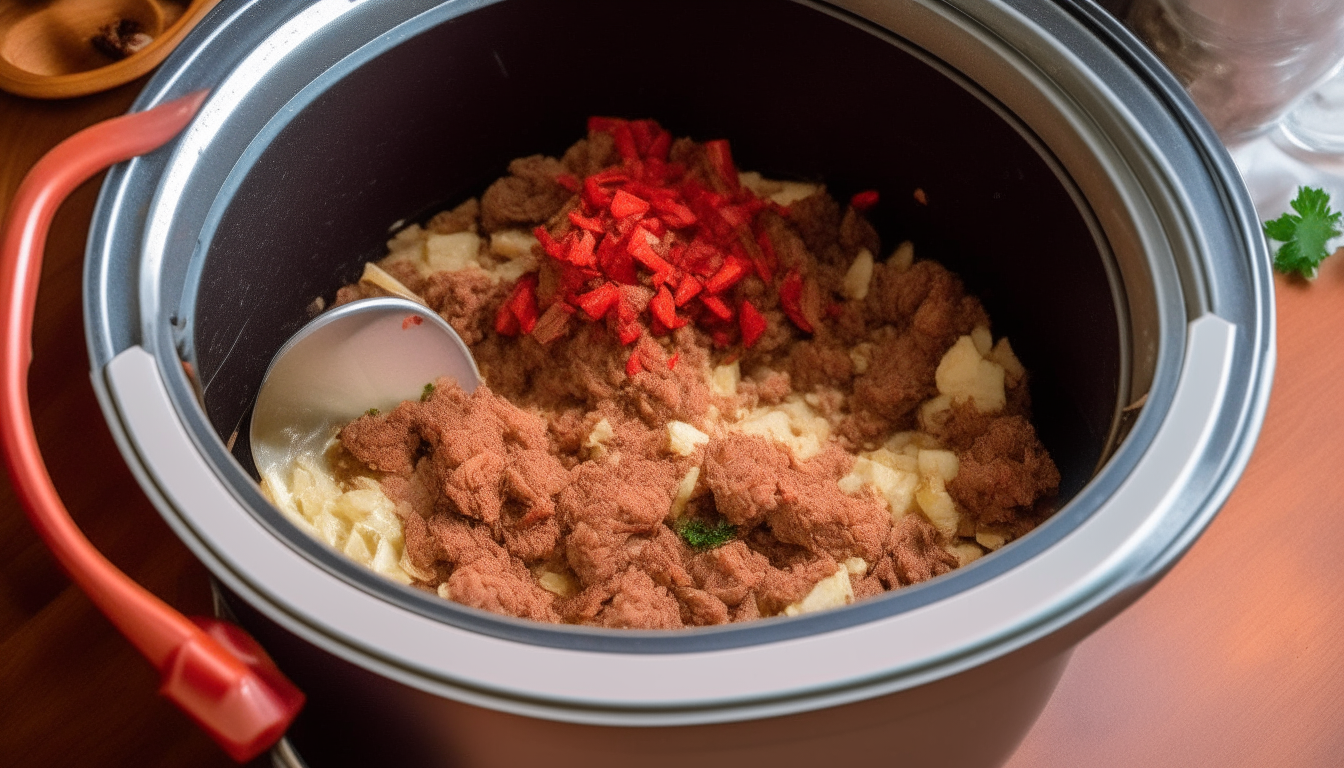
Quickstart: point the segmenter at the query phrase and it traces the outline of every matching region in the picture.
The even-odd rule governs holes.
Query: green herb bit
[[[420,399],[421,402],[427,402],[433,394],[435,390],[435,385],[432,383],[427,383],[424,387]]]
[[[1265,223],[1264,232],[1267,238],[1282,242],[1274,258],[1274,268],[1289,275],[1295,273],[1309,280],[1316,277],[1320,263],[1330,255],[1326,248],[1328,241],[1341,235],[1338,226],[1342,213],[1330,210],[1330,195],[1319,188],[1299,187],[1297,197],[1289,204],[1299,215],[1285,213],[1277,219]]]
[[[690,547],[698,551],[704,551],[716,548],[725,544],[736,538],[736,528],[725,520],[720,520],[713,524],[708,524],[698,519],[688,519],[677,526],[677,531]]]
[[[380,411],[376,408],[369,408],[364,414],[371,417],[379,415]]]

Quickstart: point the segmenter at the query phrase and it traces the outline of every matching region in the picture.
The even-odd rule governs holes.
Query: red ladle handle
[[[96,550],[75,524],[58,496],[41,456],[29,409],[27,377],[31,356],[31,327],[45,242],[54,212],[73,190],[103,169],[166,144],[191,121],[207,95],[203,90],[144,112],[114,118],[85,129],[57,145],[30,170],[15,195],[0,242],[0,446],[12,483],[29,519],[67,573],[92,601],[162,674],[161,693],[173,701],[213,737],[235,761],[244,762],[262,753],[281,737],[304,703],[304,695],[285,678],[256,642],[238,627],[209,618],[188,619],[126,576]]]

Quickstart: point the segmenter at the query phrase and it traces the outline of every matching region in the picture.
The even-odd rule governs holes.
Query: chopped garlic
[[[786,616],[795,616],[823,611],[852,603],[854,599],[849,572],[842,564],[834,574],[819,581],[803,599],[786,607],[783,612]]]
[[[373,285],[394,295],[425,305],[424,300],[387,272],[371,262],[365,264],[360,282]]]
[[[778,405],[754,408],[732,428],[739,432],[764,437],[773,440],[789,448],[797,459],[806,460],[819,454],[830,436],[830,423],[825,417],[818,415],[800,396],[792,395]]]
[[[678,421],[669,421],[667,425],[668,439],[668,451],[681,456],[689,456],[693,454],[698,446],[706,444],[709,440],[709,436],[689,423]]]
[[[955,556],[958,560],[958,567],[964,566],[978,559],[984,555],[984,551],[978,544],[967,542],[959,542],[961,543],[950,544],[945,547],[945,551]]]
[[[902,272],[908,269],[912,265],[914,256],[914,250],[912,242],[906,241],[901,243],[889,257],[887,261],[887,265],[893,267],[898,271]]]
[[[971,338],[977,350],[982,357],[989,357],[992,347],[992,336],[988,328],[984,326],[976,326],[971,333]]]
[[[860,250],[851,266],[843,278],[842,291],[847,298],[854,300],[864,300],[868,294],[873,273],[874,265],[873,254],[866,248]]]
[[[981,530],[976,532],[975,540],[982,546],[989,550],[994,551],[999,549],[1007,543],[1007,539],[1004,534],[997,532],[985,530]]]
[[[490,236],[490,251],[497,256],[508,259],[531,259],[533,255],[533,246],[540,244],[532,233],[521,230],[510,229],[497,232]]]
[[[700,473],[700,467],[691,467],[679,483],[671,506],[669,515],[672,520],[678,519],[684,511],[694,492]]]
[[[1007,337],[1002,337],[986,357],[1002,366],[1005,372],[1005,379],[1007,386],[1012,387],[1017,385],[1025,375],[1026,371],[1024,367],[1013,351]]]
[[[479,255],[482,241],[479,236],[471,232],[460,232],[446,235],[432,234],[426,239],[426,263],[430,271],[459,271],[472,267],[480,268]]]
[[[738,390],[738,385],[741,380],[740,364],[735,360],[732,364],[716,366],[712,371],[710,387],[714,394],[725,397],[736,397]]]
[[[962,336],[942,358],[935,373],[936,384],[939,392],[950,397],[953,402],[963,402],[969,399],[974,401],[976,409],[982,413],[992,413],[1002,410],[1006,403],[1004,388],[1005,372],[1002,365],[983,358],[971,336]]]
[[[949,482],[957,476],[959,469],[959,462],[955,453],[946,450],[920,449],[917,461],[920,474],[924,476],[938,476],[945,482]]]
[[[544,571],[537,578],[538,585],[544,589],[562,598],[568,598],[579,591],[579,586],[573,578],[567,575],[550,571]]]
[[[860,456],[856,460],[849,474],[840,479],[839,484],[841,491],[852,495],[856,493],[865,485],[873,487],[886,503],[893,522],[897,522],[911,510],[920,481],[919,476],[912,472],[900,470],[874,460]]]
[[[606,443],[614,437],[614,429],[605,417],[593,426],[584,444],[585,448],[589,449],[595,458],[600,458],[607,453]]]
[[[400,564],[404,554],[403,526],[395,511],[395,506],[372,478],[358,478],[352,490],[342,490],[322,460],[312,457],[296,458],[288,484],[276,471],[268,471],[263,480],[263,489],[272,503],[300,528],[351,558],[390,578],[405,584],[411,583],[412,578]]]
[[[811,196],[817,192],[819,187],[815,185],[799,182],[766,179],[756,172],[740,172],[738,175],[740,184],[749,189],[759,197],[766,198],[779,205],[786,206],[797,201]]]
[[[926,477],[915,494],[915,499],[924,515],[944,536],[953,537],[959,528],[960,516],[956,509],[955,503],[946,490],[942,478],[938,476]]]
[[[861,375],[866,373],[870,367],[872,354],[875,346],[869,342],[862,342],[848,350],[848,354],[854,367],[855,373]]]

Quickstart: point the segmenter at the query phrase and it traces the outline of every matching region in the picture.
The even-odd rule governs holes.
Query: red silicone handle
[[[0,242],[0,446],[13,485],[34,527],[77,585],[162,674],[161,693],[175,702],[240,763],[254,758],[279,739],[302,706],[305,699],[249,636],[237,627],[211,619],[188,619],[133,581],[102,556],[82,534],[63,505],[41,458],[28,404],[27,376],[31,355],[31,327],[45,240],[54,212],[74,189],[103,169],[166,144],[189,123],[206,98],[206,92],[198,92],[147,111],[111,119],[81,131],[55,147],[30,170],[17,191]]]

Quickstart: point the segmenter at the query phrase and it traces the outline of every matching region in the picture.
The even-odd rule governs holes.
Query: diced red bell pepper
[[[594,132],[611,133],[617,126],[628,122],[621,118],[598,116],[590,116],[587,122],[587,131]]]
[[[703,285],[700,280],[692,275],[684,275],[678,286],[674,296],[674,302],[675,306],[680,307],[684,306],[703,289]]]
[[[752,347],[766,330],[768,324],[766,319],[750,301],[743,300],[740,306],[739,312],[740,326],[744,345],[748,348]]]
[[[627,346],[635,342],[642,336],[645,329],[638,321],[634,321],[624,324],[618,325],[617,333],[619,342],[623,345]]]
[[[667,159],[672,141],[672,135],[667,131],[659,128],[652,140],[645,153],[646,157],[665,161]]]
[[[506,336],[514,336],[518,335],[520,328],[518,320],[514,315],[507,303],[501,305],[497,313],[494,326],[497,333]]]
[[[568,218],[573,225],[598,235],[605,234],[605,227],[599,217],[588,217],[583,215],[577,210],[573,210],[568,213]]]
[[[709,163],[727,189],[735,191],[739,188],[738,174],[733,161],[729,144],[727,140],[710,140],[703,145]]]
[[[655,121],[647,119],[631,121],[630,128],[640,157],[646,156],[659,128]]]
[[[675,271],[673,267],[654,251],[647,238],[647,231],[638,226],[631,234],[628,249],[631,256],[656,274],[663,275],[665,279]]]
[[[609,235],[600,241],[597,251],[597,260],[601,269],[611,280],[626,285],[634,285],[639,281],[634,261],[624,244],[625,240]]]
[[[572,193],[578,193],[581,188],[581,183],[575,174],[561,174],[556,177],[556,183]]]
[[[682,327],[688,322],[687,318],[676,315],[674,299],[668,288],[664,285],[658,291],[650,302],[650,310],[654,318],[663,324],[666,328],[670,330]]]
[[[518,280],[506,303],[513,316],[517,318],[521,332],[525,334],[531,333],[535,326],[539,315],[536,299],[536,290],[538,282],[538,277],[536,273],[529,273]]]
[[[724,255],[707,240],[697,237],[691,243],[682,257],[681,264],[687,270],[703,277],[708,277],[716,273],[722,266],[724,262]]]
[[[583,191],[582,196],[585,204],[592,210],[604,209],[611,204],[611,197],[602,187],[599,181],[593,176],[588,176],[583,183]]]
[[[705,282],[705,289],[708,293],[717,294],[729,289],[746,276],[751,267],[749,262],[739,257],[730,256],[719,270]]]
[[[581,232],[581,234],[574,238],[569,247],[567,256],[570,263],[576,266],[583,267],[596,266],[595,254],[596,240],[592,232],[585,230],[572,230],[570,234]]]
[[[814,333],[814,328],[803,313],[802,306],[803,281],[801,275],[796,271],[791,271],[782,282],[779,290],[781,306],[787,317],[800,329],[808,333]]]
[[[652,206],[660,213],[661,217],[668,226],[675,228],[685,228],[695,225],[698,220],[693,211],[684,204],[671,199],[659,200],[655,199]]]
[[[673,370],[675,366],[679,359],[680,353],[678,352],[672,355],[669,359],[667,365],[669,370]]]
[[[643,216],[650,208],[650,203],[623,190],[617,190],[613,196],[609,208],[613,216],[619,219],[631,216]]]
[[[591,318],[595,321],[601,320],[616,304],[619,298],[619,290],[617,286],[611,283],[606,283],[598,288],[577,297],[576,302],[581,309]]]
[[[879,201],[879,194],[877,190],[864,190],[853,195],[849,204],[860,213],[864,213],[876,206]]]
[[[732,319],[733,315],[732,309],[723,300],[716,296],[710,295],[702,295],[701,301],[707,309],[721,320],[728,321]]]
[[[645,370],[638,351],[633,349],[629,357],[628,357],[625,370],[628,377],[632,378],[639,373]]]
[[[540,226],[533,229],[534,235],[538,240],[542,246],[545,253],[553,258],[564,260],[568,257],[567,247],[563,246],[552,237],[548,230]]]
[[[778,258],[773,246],[773,242],[764,228],[761,228],[756,235],[756,241],[762,255],[763,260],[768,270],[769,274],[773,275],[778,266]],[[772,278],[763,278],[765,282],[770,283]]]
[[[614,126],[611,133],[614,139],[616,150],[624,161],[639,160],[639,151],[631,127],[627,122]]]
[[[710,332],[711,338],[715,346],[721,348],[731,346],[733,339],[732,334],[730,330],[725,328],[717,328]]]

